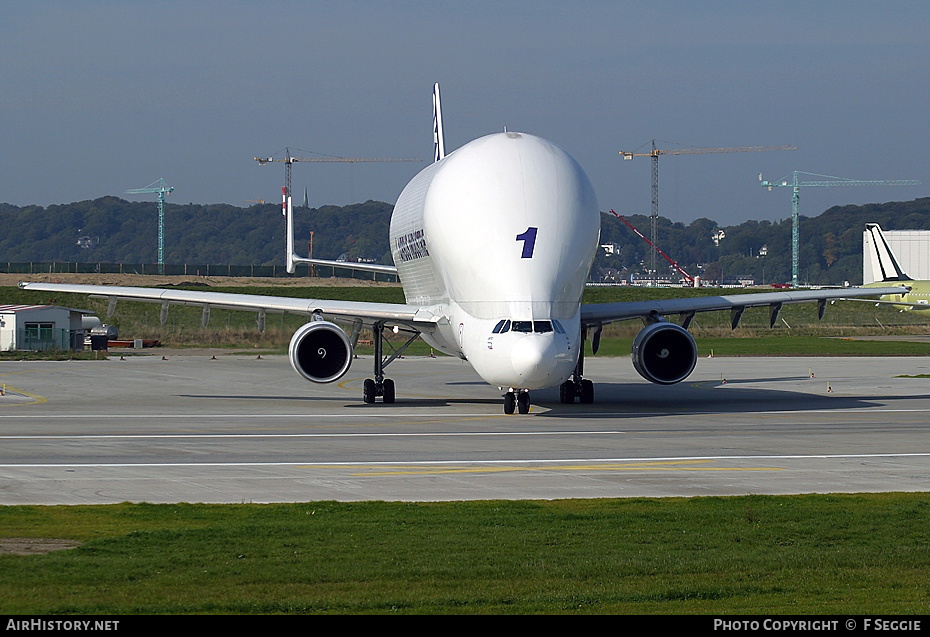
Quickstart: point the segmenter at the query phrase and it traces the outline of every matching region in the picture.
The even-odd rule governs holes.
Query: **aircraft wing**
[[[581,320],[583,325],[591,327],[622,320],[674,314],[683,316],[687,323],[696,312],[731,310],[733,314],[732,327],[736,327],[745,308],[769,306],[772,312],[771,319],[772,325],[782,305],[786,304],[816,301],[820,303],[820,315],[822,317],[826,301],[904,293],[910,288],[900,287],[787,291],[671,299],[646,301],[593,304],[581,305]]]
[[[348,321],[359,319],[367,326],[378,323],[406,325],[415,328],[436,323],[438,319],[428,307],[399,304],[326,300],[260,295],[136,287],[20,282],[19,287],[26,290],[86,294],[97,298],[121,299],[162,304],[163,309],[170,305],[183,305],[274,313],[286,312],[301,315],[321,314],[325,319]]]

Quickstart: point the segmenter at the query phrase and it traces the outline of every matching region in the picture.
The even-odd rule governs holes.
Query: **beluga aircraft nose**
[[[515,376],[513,386],[528,389],[546,387],[562,382],[564,374],[570,373],[573,361],[564,360],[562,349],[555,341],[551,334],[534,334],[525,335],[517,340],[513,345],[511,353],[511,363]]]

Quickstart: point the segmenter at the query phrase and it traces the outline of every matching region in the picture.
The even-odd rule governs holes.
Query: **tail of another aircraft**
[[[867,223],[866,228],[866,243],[871,261],[873,275],[878,276],[877,281],[908,281],[913,280],[903,272],[893,252],[884,237],[879,224]]]
[[[444,143],[444,137],[442,125],[442,119],[439,84],[435,82],[433,92],[433,116],[434,138],[434,161],[439,161],[444,158],[445,154]]]

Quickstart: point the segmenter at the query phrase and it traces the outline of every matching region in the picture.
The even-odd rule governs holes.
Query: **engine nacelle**
[[[661,321],[648,325],[638,333],[633,342],[632,357],[634,367],[641,376],[654,383],[666,385],[677,383],[688,377],[694,369],[697,359],[697,349],[695,341],[689,332],[678,324]]]
[[[348,372],[352,361],[353,349],[347,334],[335,324],[324,321],[314,321],[304,325],[295,332],[290,342],[288,356],[294,370],[307,380],[318,383],[328,383],[338,380]]]

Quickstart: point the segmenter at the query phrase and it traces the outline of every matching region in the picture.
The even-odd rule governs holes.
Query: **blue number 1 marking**
[[[525,232],[516,236],[516,240],[524,242],[521,258],[532,258],[533,256],[538,229],[535,227],[529,227]]]

